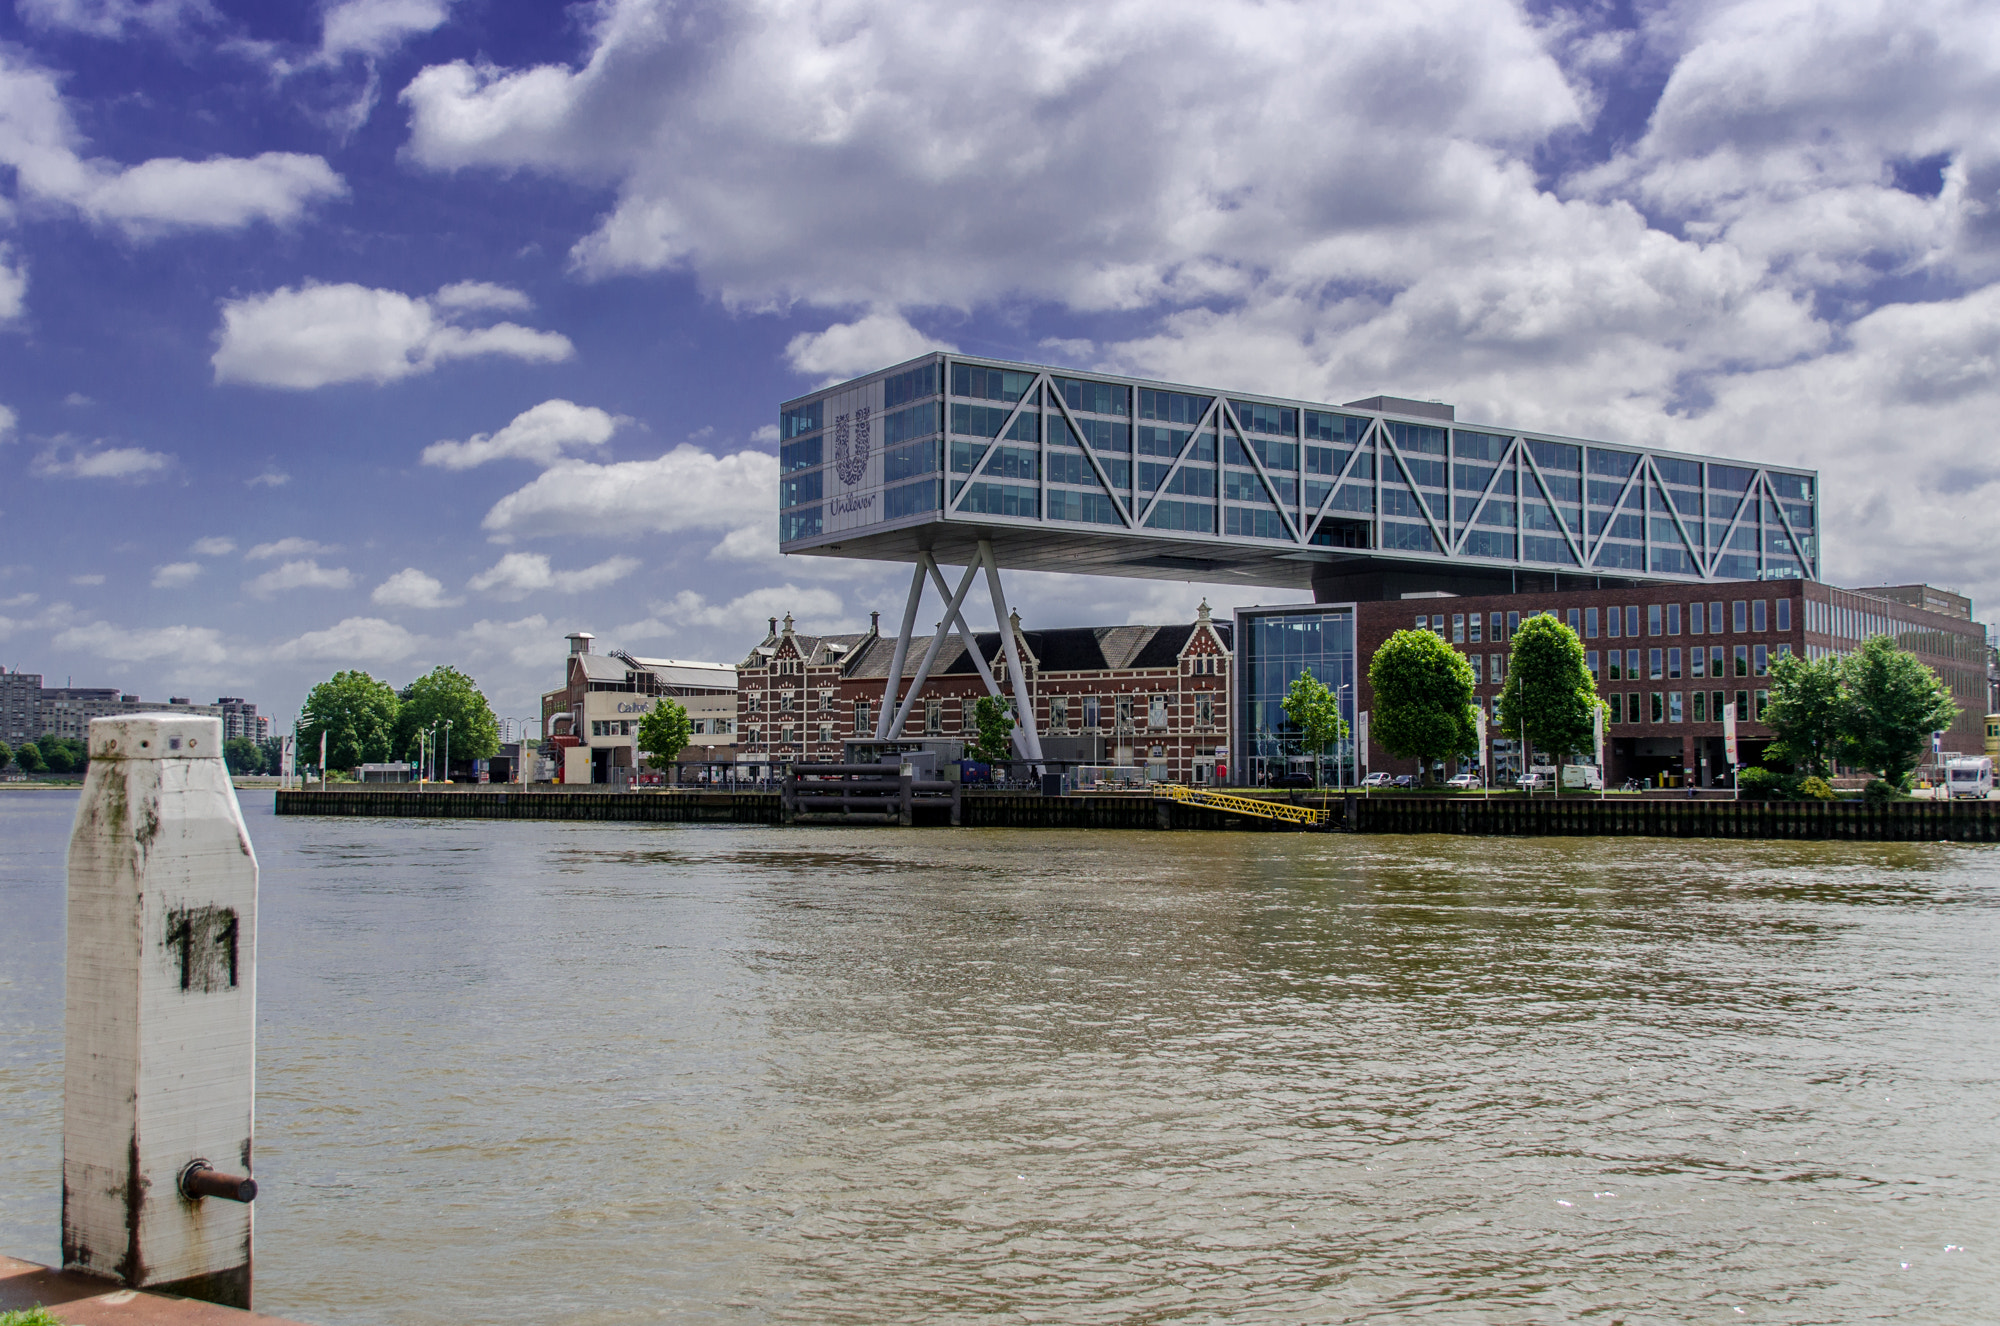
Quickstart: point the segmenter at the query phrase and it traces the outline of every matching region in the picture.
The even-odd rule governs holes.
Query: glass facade
[[[1186,542],[1212,541],[1287,557],[1315,548],[1374,551],[1395,562],[1427,561],[1663,580],[1816,580],[1819,566],[1816,475],[1603,443],[1457,425],[1447,407],[1379,399],[1339,408],[1156,385],[940,354],[926,361],[835,387],[780,410],[781,526],[788,543],[927,514],[936,520],[1019,524]],[[899,478],[870,469],[869,456],[899,448]],[[807,479],[822,471],[842,474],[817,500]],[[1651,622],[1648,634],[1679,634],[1679,623]],[[922,486],[878,502],[889,486],[909,482]],[[1398,412],[1441,415],[1435,422],[1397,417]]]
[[[1308,669],[1339,697],[1341,712],[1350,729],[1350,738],[1323,755],[1319,777],[1323,785],[1353,785],[1357,780],[1353,739],[1356,689],[1355,620],[1353,608],[1312,606],[1304,608],[1242,609],[1237,614],[1239,713],[1244,717],[1237,734],[1236,769],[1231,781],[1257,784],[1274,772],[1309,771],[1311,758],[1300,750],[1299,734],[1283,712],[1282,703],[1294,681]]]

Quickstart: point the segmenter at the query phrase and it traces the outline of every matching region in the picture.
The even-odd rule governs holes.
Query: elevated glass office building
[[[970,564],[983,541],[999,567],[1308,588],[1323,602],[1396,597],[1411,591],[1492,592],[1625,584],[1819,578],[1818,487],[1816,473],[1457,421],[1452,406],[1384,397],[1335,405],[935,353],[783,404],[780,414],[780,543],[786,553]]]

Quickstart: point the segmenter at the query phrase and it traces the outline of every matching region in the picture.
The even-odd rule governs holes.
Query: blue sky
[[[343,0],[319,6],[188,0],[12,0],[0,34],[0,663],[157,697],[247,694],[282,718],[334,667],[358,665],[399,684],[440,661],[473,672],[505,715],[530,714],[572,628],[642,653],[734,661],[785,610],[810,629],[853,629],[900,602],[899,571],[776,555],[771,424],[782,397],[937,346],[1337,401],[1382,391],[1455,401],[1461,416],[1820,469],[1829,579],[1855,585],[1927,578],[1987,601],[2000,587],[1991,547],[2000,394],[2000,10],[1970,3],[1413,4],[847,2],[510,4],[497,0]],[[1021,575],[1012,590],[1030,626],[1187,618],[1204,592],[1226,610],[1242,589]]]

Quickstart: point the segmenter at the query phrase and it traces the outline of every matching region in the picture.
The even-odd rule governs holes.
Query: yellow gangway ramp
[[[1208,790],[1169,784],[1156,787],[1155,794],[1182,803],[1210,808],[1229,813],[1317,827],[1323,826],[1329,821],[1329,813],[1324,810],[1255,798],[1231,795]]]

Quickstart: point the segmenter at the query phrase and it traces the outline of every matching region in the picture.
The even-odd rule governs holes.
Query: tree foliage
[[[1899,648],[1885,635],[1866,640],[1858,651],[1841,659],[1841,676],[1847,698],[1842,747],[1847,763],[1874,771],[1894,788],[1907,789],[1911,773],[1929,748],[1931,733],[1948,728],[1960,713],[1943,682],[1915,656]]]
[[[1400,630],[1383,643],[1370,662],[1369,679],[1374,694],[1370,736],[1394,756],[1419,760],[1427,773],[1431,763],[1477,750],[1477,731],[1472,705],[1474,684],[1469,662],[1441,639],[1428,631]]]
[[[1012,735],[1015,724],[1010,705],[1000,697],[988,695],[979,697],[974,706],[976,737],[971,753],[972,758],[990,763],[1005,761],[1012,756]]]
[[[74,738],[60,737],[53,733],[44,733],[34,742],[44,766],[49,772],[60,774],[83,772],[88,765],[88,751],[85,743]]]
[[[32,743],[24,743],[13,752],[13,760],[24,773],[31,774],[41,772],[46,766],[38,747]]]
[[[227,768],[234,775],[255,775],[264,771],[265,763],[263,750],[254,740],[244,737],[227,738],[224,743],[224,757]]]
[[[1792,653],[1776,658],[1771,666],[1771,689],[1764,720],[1777,736],[1765,752],[1764,763],[1794,768],[1804,774],[1824,778],[1839,752],[1851,710],[1843,687],[1841,661],[1832,656],[1812,661]]]
[[[1340,712],[1337,694],[1314,676],[1308,667],[1293,683],[1281,704],[1284,713],[1299,733],[1302,753],[1321,757],[1327,748],[1347,734],[1347,725]],[[1318,781],[1320,759],[1313,760],[1314,780]]]
[[[1498,728],[1504,735],[1559,757],[1594,750],[1595,717],[1600,703],[1586,661],[1583,646],[1576,633],[1553,615],[1541,614],[1525,620],[1514,635],[1507,675],[1497,707]]]
[[[5,741],[0,741],[0,770],[4,770],[12,762],[13,754],[12,748]]]
[[[381,762],[390,758],[396,738],[399,701],[395,690],[361,670],[338,671],[332,678],[313,687],[303,704],[299,730],[299,763],[318,764],[322,733],[326,738],[326,760],[328,768],[349,769],[363,763]]]
[[[638,749],[657,767],[673,766],[682,751],[691,743],[692,724],[685,707],[671,697],[660,697],[652,710],[640,718],[636,739]]]
[[[499,753],[498,722],[473,679],[451,666],[441,665],[410,683],[398,696],[399,706],[395,721],[395,746],[408,758],[415,758],[418,747],[418,732],[437,727],[439,748],[443,752],[443,724],[449,720],[449,757],[453,762],[491,757]]]

